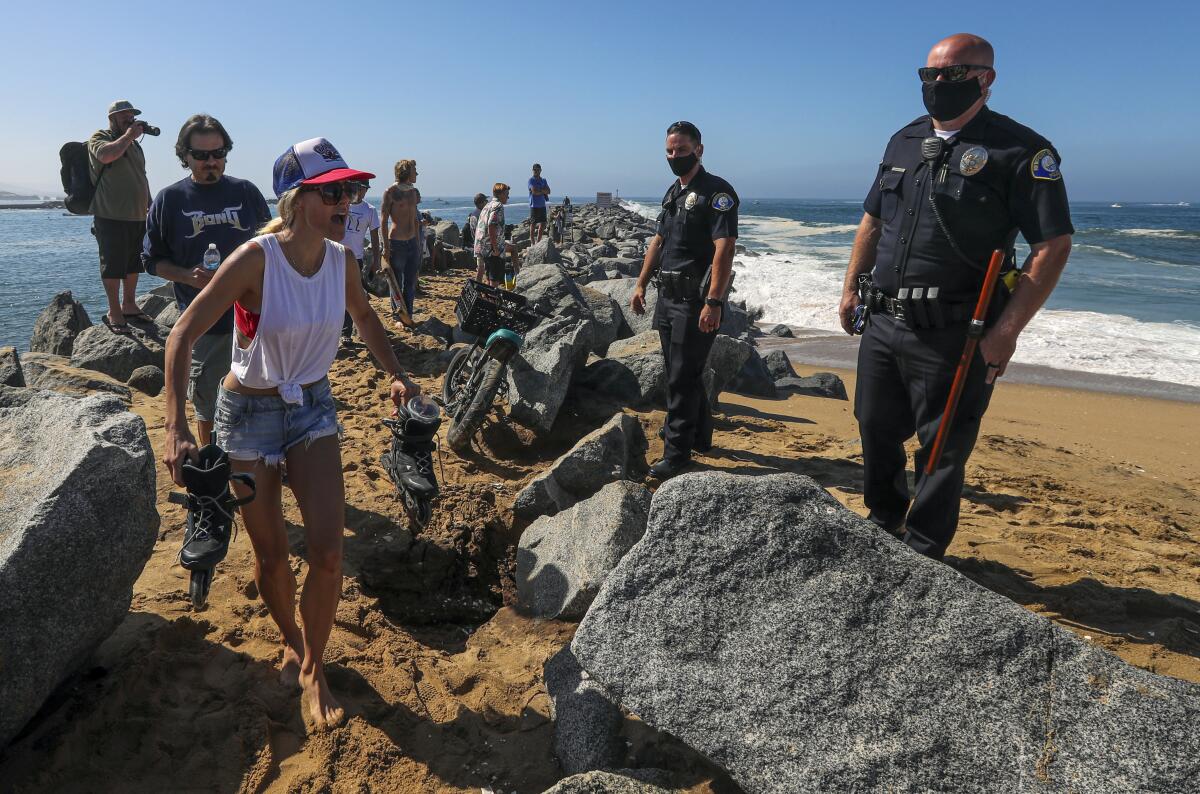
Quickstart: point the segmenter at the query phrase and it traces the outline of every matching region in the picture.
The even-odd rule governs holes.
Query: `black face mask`
[[[964,113],[982,96],[982,88],[978,79],[972,78],[958,82],[940,81],[929,83],[922,83],[922,92],[924,104],[931,117],[940,121],[956,119]]]
[[[667,161],[671,170],[677,177],[681,177],[689,173],[699,160],[698,156],[694,153],[688,155],[676,157],[668,157]]]

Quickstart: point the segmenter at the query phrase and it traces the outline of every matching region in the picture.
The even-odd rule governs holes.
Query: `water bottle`
[[[510,291],[514,290],[516,285],[514,268],[510,260],[505,264],[504,281],[504,288]]]
[[[221,257],[215,243],[210,243],[203,256],[203,265],[205,269],[211,272],[217,270],[221,261]]]

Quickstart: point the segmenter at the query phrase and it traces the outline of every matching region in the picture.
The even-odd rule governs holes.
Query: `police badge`
[[[987,150],[981,146],[972,146],[965,151],[962,155],[959,166],[960,173],[964,176],[972,176],[980,172],[986,164],[989,156]]]
[[[693,192],[689,192],[685,200],[685,209],[689,210],[693,209],[697,201],[697,194]]]

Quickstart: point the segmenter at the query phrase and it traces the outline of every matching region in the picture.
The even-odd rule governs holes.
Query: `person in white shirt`
[[[341,242],[354,257],[365,287],[370,275],[378,271],[380,217],[377,210],[369,203],[364,200],[370,185],[367,181],[355,182],[357,192],[353,195],[347,216],[345,236]],[[372,247],[375,257],[372,262],[368,273],[363,266],[365,236],[370,233]],[[342,331],[343,341],[349,341],[352,335],[353,323],[348,311],[345,315]]]

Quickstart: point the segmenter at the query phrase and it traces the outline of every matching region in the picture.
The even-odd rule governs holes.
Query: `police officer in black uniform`
[[[842,324],[849,334],[862,331],[855,402],[864,454],[864,499],[872,521],[901,537],[911,548],[941,560],[956,530],[966,461],[973,448],[996,378],[1004,373],[1020,333],[1044,303],[1066,265],[1073,231],[1056,149],[1038,133],[989,109],[985,103],[995,78],[992,45],[975,35],[958,34],[936,44],[919,74],[927,114],[892,136],[864,205],[839,308]],[[1010,253],[938,467],[929,477],[923,473],[965,343],[968,325],[992,250],[1011,252],[1018,231],[1032,248],[1020,271]],[[921,445],[915,456],[916,486],[910,502],[904,444],[915,432]],[[855,326],[856,312],[866,302],[866,329]]]
[[[727,181],[707,172],[699,162],[703,152],[700,130],[691,122],[679,121],[667,128],[666,159],[677,178],[663,198],[656,236],[650,241],[630,305],[637,314],[645,313],[645,289],[658,268],[658,296],[653,323],[659,332],[667,378],[667,416],[664,431],[664,457],[651,466],[650,474],[660,480],[676,475],[689,463],[693,450],[704,452],[711,448],[712,420],[702,376],[720,322],[731,277],[737,226],[738,197]]]

